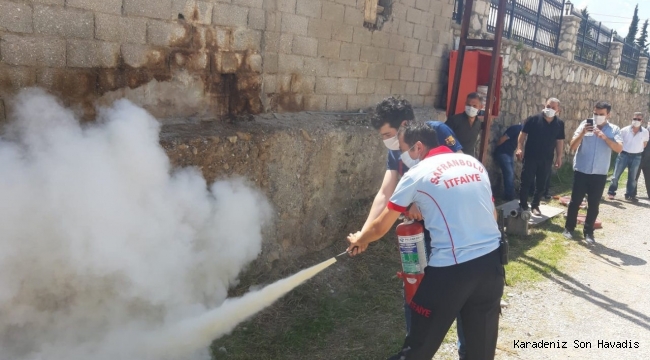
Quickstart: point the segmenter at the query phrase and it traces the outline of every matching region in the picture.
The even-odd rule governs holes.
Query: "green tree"
[[[643,50],[647,52],[648,48],[648,31],[649,21],[650,20],[646,19],[641,29],[641,31],[640,35],[637,39],[636,42]]]
[[[639,20],[638,13],[638,3],[635,7],[634,14],[629,29],[628,34],[625,39],[626,42],[632,44],[635,42],[638,31]]]
[[[586,32],[586,37],[588,38],[592,38],[592,34],[588,31],[588,27],[589,15],[587,7],[584,7],[586,8],[580,10],[580,11],[582,18],[580,26],[580,30],[579,32],[583,34]]]

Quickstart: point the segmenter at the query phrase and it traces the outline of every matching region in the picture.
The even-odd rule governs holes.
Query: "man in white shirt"
[[[618,155],[615,166],[614,175],[610,186],[608,190],[608,200],[614,200],[620,177],[624,170],[628,167],[628,177],[625,196],[625,200],[637,201],[636,195],[637,177],[644,149],[647,145],[649,138],[649,134],[648,130],[641,127],[644,113],[636,112],[633,117],[631,125],[624,127],[621,131],[621,135],[623,142],[623,151]]]
[[[650,200],[650,146],[646,145],[643,154],[639,171],[637,171],[637,175],[635,180],[637,184],[636,190],[638,190],[638,182],[641,173],[643,173],[646,191],[648,197]],[[650,131],[650,121],[645,128],[648,131]],[[632,196],[636,197],[636,191]]]
[[[350,254],[354,256],[366,250],[370,242],[378,240],[388,232],[401,213],[413,202],[418,206],[431,237],[432,252],[421,283],[410,304],[413,309],[411,331],[405,341],[402,351],[390,359],[401,360],[430,360],[438,349],[459,311],[465,334],[467,359],[494,359],[497,340],[500,309],[500,298],[503,293],[505,274],[500,255],[500,234],[496,221],[496,212],[487,171],[479,161],[469,155],[453,153],[445,146],[439,146],[434,130],[425,124],[417,123],[407,126],[400,140],[400,150],[416,162],[400,180],[387,206],[371,225],[348,237]]]

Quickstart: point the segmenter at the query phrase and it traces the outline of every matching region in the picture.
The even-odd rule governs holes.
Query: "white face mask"
[[[412,147],[407,151],[403,152],[400,156],[401,159],[405,166],[411,168],[420,162],[419,158],[417,159],[412,159],[409,154],[409,152],[415,145]]]
[[[397,135],[388,139],[383,140],[385,146],[390,150],[399,150],[399,141]]]
[[[555,116],[556,112],[554,109],[550,108],[545,108],[543,111],[543,115],[548,118],[553,118]]]
[[[465,113],[470,117],[475,117],[478,115],[479,109],[477,109],[469,105],[465,107]]]
[[[601,125],[605,123],[606,121],[606,116],[604,115],[594,115],[594,120],[596,124],[597,125]]]
[[[633,120],[632,122],[632,126],[636,128],[640,127],[641,125],[641,121],[637,120]]]

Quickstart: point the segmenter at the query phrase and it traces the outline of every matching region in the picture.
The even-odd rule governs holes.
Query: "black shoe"
[[[625,196],[625,200],[633,202],[638,202],[638,200],[636,196],[626,195]]]
[[[590,245],[594,245],[596,242],[594,237],[593,234],[585,234],[585,241]]]
[[[549,200],[553,197],[549,194],[545,194],[544,197],[544,199]]]

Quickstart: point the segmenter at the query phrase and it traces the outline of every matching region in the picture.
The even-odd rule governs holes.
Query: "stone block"
[[[296,13],[296,0],[276,0],[276,5],[278,10],[282,12],[289,13]]]
[[[276,75],[264,74],[263,77],[263,85],[262,83],[264,93],[269,94],[278,92],[277,91],[277,77]]]
[[[38,69],[37,76],[37,85],[47,89],[59,96],[64,96],[69,99],[78,99],[84,97],[89,97],[93,96],[98,85],[98,77],[96,71],[89,69],[84,70],[76,69],[52,68],[44,68]]]
[[[347,109],[350,110],[356,110],[368,108],[370,104],[367,95],[349,95],[348,98]]]
[[[404,48],[404,43],[405,39],[402,35],[392,34],[390,37],[389,44],[389,48],[392,49],[402,51]]]
[[[42,34],[55,35],[65,38],[73,38],[92,39],[94,35],[94,18],[92,12],[73,9],[66,9],[55,7],[36,5],[34,9],[33,19],[34,23],[34,32]]]
[[[251,72],[257,73],[261,73],[263,69],[263,59],[261,55],[259,54],[248,54],[245,60],[245,62],[247,66],[247,70]]]
[[[361,27],[356,27],[354,28],[353,37],[353,42],[357,44],[366,45],[371,45],[372,39],[372,34],[368,29]]]
[[[279,68],[279,54],[267,53],[264,58],[264,71],[267,73],[277,73]]]
[[[249,9],[247,8],[229,4],[219,4],[214,4],[213,12],[213,16],[212,20],[213,24],[225,26],[234,26],[245,27],[248,22],[248,13]]]
[[[419,44],[420,40],[415,39],[411,38],[406,38],[408,39],[405,39],[404,47],[404,51],[406,52],[413,53],[417,53],[419,49]]]
[[[326,95],[315,95],[307,95],[303,96],[304,110],[309,111],[321,111],[326,109],[327,97]]]
[[[258,9],[254,8],[249,10],[248,17],[248,27],[251,29],[260,30],[264,30],[266,27],[266,12],[262,9]]]
[[[386,70],[386,66],[385,64],[377,63],[373,63],[368,65],[368,78],[371,79],[384,79],[385,74]]]
[[[409,62],[409,66],[415,68],[422,68],[423,66],[423,62],[424,58],[422,55],[412,54],[410,56]]]
[[[314,38],[295,35],[293,39],[292,53],[294,54],[307,56],[312,57],[316,57],[318,50],[318,40]]]
[[[157,19],[169,19],[171,13],[172,5],[171,7],[172,0],[124,0],[123,7],[125,15],[134,16],[139,16]]]
[[[376,94],[380,94],[384,95],[391,94],[392,85],[393,81],[389,80],[377,80],[375,91]]]
[[[280,35],[282,35],[278,32],[265,31],[263,35],[264,39],[265,49],[266,52],[271,53],[275,53],[279,52],[280,46]],[[290,40],[292,41],[293,36]]]
[[[368,74],[368,72],[369,64],[365,62],[360,62],[354,61],[350,63],[350,77],[355,78],[366,78]]]
[[[379,62],[382,60],[381,55],[381,49],[375,47],[369,46],[361,46],[360,59],[360,61],[371,62]]]
[[[308,36],[315,38],[328,39],[332,39],[332,24],[331,22],[319,19],[309,19],[308,32]]]
[[[282,15],[282,24],[281,26],[282,32],[291,33],[299,35],[307,35],[309,22],[309,18],[299,15],[284,13]]]
[[[414,77],[414,68],[408,67],[401,67],[400,72],[400,80],[411,81],[413,81]]]
[[[36,71],[30,67],[18,66],[0,65],[0,97],[14,95],[17,90],[26,87],[33,86],[36,82]]]
[[[252,30],[244,28],[238,28],[233,31],[233,35],[232,37],[233,41],[232,45],[232,49],[236,51],[244,51],[248,50],[256,52],[259,52],[261,48],[261,39],[262,35],[261,31],[256,30]]]
[[[404,52],[398,52],[395,57],[395,61],[394,63],[395,65],[404,66],[408,66],[409,64],[411,54]]]
[[[21,36],[6,34],[1,36],[0,47],[0,54],[2,62],[13,65],[33,66],[62,67],[66,65],[66,41],[60,38],[25,36]]]
[[[334,94],[338,93],[339,83],[338,78],[326,77],[317,77],[316,80],[315,90],[316,94]]]
[[[423,69],[415,69],[414,78],[415,81],[426,81],[427,75],[427,70]]]
[[[406,81],[393,81],[392,84],[391,88],[390,93],[396,95],[404,95],[406,90]]]
[[[345,94],[349,95],[356,94],[357,84],[358,86],[358,80],[356,79],[342,78],[340,79],[339,80],[339,93],[341,94]]]
[[[328,95],[327,97],[327,101],[326,110],[329,111],[343,111],[347,110],[347,96],[345,95]]]
[[[277,12],[267,12],[265,13],[266,17],[266,26],[265,30],[270,31],[281,31],[281,14],[283,13]]]
[[[176,22],[170,22],[154,20],[149,20],[147,26],[147,41],[149,44],[161,46],[186,47],[190,45],[191,39],[190,27]]]
[[[297,93],[310,94],[314,93],[316,77],[314,76],[304,76],[298,75],[293,77],[291,87],[291,91]]]
[[[385,73],[384,78],[388,80],[398,80],[400,77],[400,66],[388,65],[385,68]]]
[[[344,23],[350,25],[357,27],[362,27],[364,23],[364,14],[362,9],[358,9],[355,7],[350,6],[346,6],[345,8]],[[370,30],[365,30],[368,31]]]
[[[122,8],[122,0],[66,0],[66,7],[71,8],[77,8],[99,12],[103,13],[116,14],[121,14]]]
[[[344,21],[345,6],[327,1],[322,3],[322,19],[329,20],[335,22],[340,23]]]
[[[428,96],[432,94],[432,84],[430,83],[425,82],[421,82],[419,86],[419,90],[418,94],[424,96]]]
[[[438,4],[434,4],[431,0],[416,0],[415,5],[416,8],[424,11],[428,11],[431,5],[432,6],[439,6]]]
[[[422,40],[420,40],[418,51],[419,54],[428,56],[432,54],[433,44],[433,43],[428,41]]]
[[[65,2],[65,0],[28,0],[25,2],[36,4],[55,5],[57,5],[64,6]]]
[[[381,61],[388,65],[394,65],[395,63],[395,59],[397,55],[401,51],[398,51],[390,49],[379,49],[381,53]]]
[[[170,66],[173,68],[177,68],[186,69],[192,71],[203,71],[207,69],[210,63],[210,55],[205,50],[194,52],[188,52],[184,50],[175,50],[171,52],[170,61]]]
[[[313,18],[321,18],[322,0],[297,0],[296,9],[296,14],[307,16]]]
[[[264,0],[231,0],[232,3],[238,5],[245,7],[254,8],[260,8],[260,10],[263,6]]]
[[[405,93],[409,95],[417,95],[419,92],[419,83],[417,82],[407,82],[406,87]]]
[[[341,24],[333,24],[332,39],[342,41],[349,42],[353,42],[353,35],[354,27],[349,25]]]
[[[328,77],[348,77],[349,73],[350,61],[330,60],[329,64]]]
[[[323,77],[327,76],[329,68],[329,60],[325,58],[305,58],[304,63],[303,74],[313,75],[314,76]]]
[[[414,28],[413,37],[416,39],[421,40],[425,40],[427,39],[428,29],[426,26],[420,25],[415,25]]]
[[[338,59],[340,55],[341,42],[332,40],[319,39],[318,50],[318,56],[327,58],[332,59]]]
[[[182,15],[186,22],[207,25],[212,23],[214,4],[206,1],[188,0],[172,0],[170,19],[174,20],[179,19],[179,15]]]
[[[218,73],[223,74],[229,74],[236,73],[240,67],[243,61],[243,55],[233,52],[219,52],[213,55],[214,60],[213,67]]]
[[[145,45],[137,44],[121,44],[121,54],[125,64],[126,65],[133,68],[164,68],[166,64],[166,53],[164,49],[156,48]]]
[[[329,0],[344,5],[353,6],[357,6],[357,0]],[[363,2],[362,0],[361,2]]]
[[[67,61],[66,65],[69,67],[92,68],[109,68],[116,67],[120,53],[120,44],[107,42],[87,40],[67,40]]]
[[[20,33],[31,33],[33,24],[32,8],[28,5],[11,2],[4,0],[0,0],[0,31],[4,31]]]
[[[380,31],[374,31],[372,34],[371,44],[373,47],[384,48],[388,48],[389,45],[390,35],[384,32]]]
[[[351,60],[358,61],[360,57],[360,53],[361,45],[348,43],[342,43],[341,46],[340,55],[340,59],[343,60]]]
[[[407,38],[412,38],[413,36],[414,28],[414,24],[410,23],[406,21],[401,21],[398,28],[398,34],[403,36]]]
[[[279,54],[278,58],[279,72],[282,73],[301,73],[303,68],[303,57],[297,55]]]
[[[371,94],[375,92],[375,88],[376,86],[377,80],[371,79],[360,79],[358,83],[357,92],[357,94]]]
[[[95,38],[99,40],[122,43],[133,43],[142,44],[146,43],[147,25],[147,20],[142,18],[132,18],[115,15],[97,13],[95,17]]]
[[[408,8],[406,16],[407,23],[408,22],[415,24],[420,24],[422,16],[422,11],[415,8]]]

